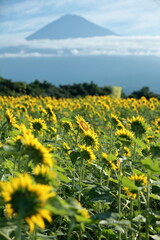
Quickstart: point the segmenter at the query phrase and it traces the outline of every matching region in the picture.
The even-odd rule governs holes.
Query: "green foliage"
[[[0,95],[3,96],[14,96],[29,95],[34,97],[38,96],[42,96],[43,97],[48,96],[58,98],[67,98],[80,97],[84,97],[89,95],[92,96],[96,95],[97,96],[103,96],[111,94],[111,88],[107,86],[101,87],[98,86],[92,82],[90,83],[81,83],[75,84],[69,85],[71,84],[65,85],[61,85],[57,87],[50,83],[45,80],[42,82],[38,81],[40,80],[34,80],[36,81],[26,84],[28,83],[22,82],[14,82],[10,80],[0,77]]]
[[[145,87],[147,86],[143,87],[139,90],[138,91],[134,91],[127,97],[132,98],[140,99],[143,95],[146,99],[152,98],[150,97],[155,97],[159,99],[160,99],[160,95],[155,93],[151,91],[150,91],[149,87]]]

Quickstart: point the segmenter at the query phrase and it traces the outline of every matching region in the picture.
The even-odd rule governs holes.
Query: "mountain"
[[[127,40],[120,36],[115,37],[116,34],[85,19],[79,16],[73,15],[66,15],[51,23],[29,36],[22,46],[14,46],[0,49],[0,76],[15,81],[25,81],[29,83],[37,79],[41,81],[46,80],[55,85],[71,84],[76,83],[88,82],[92,81],[100,86],[108,85],[109,86],[118,85],[123,87],[124,92],[129,93],[135,90],[138,90],[144,86],[150,87],[152,91],[160,94],[160,87],[159,83],[160,79],[160,58],[153,54],[153,56],[145,56],[145,54],[136,55],[136,51],[143,52],[142,41],[136,48],[134,41],[129,39]],[[67,38],[74,38],[71,40],[66,40]],[[41,39],[48,39],[51,41],[45,40]]]
[[[50,23],[26,38],[27,40],[44,39],[57,39],[78,38],[85,38],[89,37],[102,36],[117,35],[108,29],[104,28],[93,23],[80,16],[69,14],[63,16],[57,20]]]

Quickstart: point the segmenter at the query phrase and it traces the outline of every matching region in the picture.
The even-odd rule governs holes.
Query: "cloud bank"
[[[22,40],[14,41],[10,47],[6,48],[6,50],[0,53],[0,58],[33,57],[52,57],[75,56],[96,56],[100,55],[109,56],[160,56],[160,36],[155,37],[149,36],[138,36],[126,37],[108,36],[106,37],[102,37],[80,38],[75,39],[55,40],[47,40],[49,39],[41,40],[31,40],[33,41]],[[16,49],[13,51],[14,47]]]

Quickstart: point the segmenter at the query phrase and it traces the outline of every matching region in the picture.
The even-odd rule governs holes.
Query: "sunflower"
[[[66,132],[67,132],[73,129],[72,123],[71,122],[66,120],[62,120],[62,126]]]
[[[54,181],[56,177],[56,172],[51,169],[50,167],[46,166],[43,164],[42,165],[38,165],[34,168],[33,172],[34,178],[36,181],[36,182],[47,185],[54,182]]]
[[[88,163],[92,163],[95,159],[96,161],[96,157],[92,150],[90,146],[83,145],[79,145],[80,150],[81,150],[80,154],[81,154],[82,159],[84,159],[88,161]]]
[[[86,132],[90,130],[91,128],[90,124],[87,122],[85,120],[82,116],[78,115],[75,117],[77,123],[80,130],[82,130],[82,132]]]
[[[118,163],[114,163],[116,162],[112,160],[109,159],[111,159],[110,155],[108,155],[104,152],[102,152],[101,157],[102,157],[102,161],[103,161],[106,166],[107,164],[107,167],[113,170],[118,170],[119,168],[119,167]]]
[[[134,199],[138,198],[137,197],[137,191],[135,190],[129,190],[129,188],[125,187],[122,188],[122,189],[126,194],[129,198]]]
[[[55,122],[57,122],[57,118],[55,114],[52,109],[52,106],[51,105],[47,105],[47,106],[46,110],[48,115],[50,119],[51,120]]]
[[[138,187],[145,185],[147,185],[148,181],[146,176],[144,174],[140,175],[135,174],[133,175],[128,177],[130,180],[135,181],[135,185]]]
[[[154,144],[151,144],[150,149],[151,155],[152,153],[152,158],[160,157],[160,144],[158,143]]]
[[[48,149],[39,142],[37,138],[33,138],[35,137],[31,134],[31,131],[26,129],[24,125],[23,132],[23,134],[20,138],[20,140],[25,147],[24,152],[24,154],[29,155],[30,158],[37,163],[42,163],[47,165],[51,167],[52,167],[53,163],[52,155],[50,153]]]
[[[8,109],[7,109],[5,113],[5,116],[9,125],[14,127],[17,128],[19,127],[17,124],[15,117],[13,115],[12,111]]]
[[[113,125],[115,127],[121,123],[121,122],[116,115],[111,113],[111,122]]]
[[[135,134],[137,137],[142,137],[143,134],[146,133],[146,132],[149,128],[145,122],[145,119],[141,116],[134,117],[134,115],[130,120],[128,117],[129,124],[130,122],[131,129]]]
[[[35,164],[39,163],[42,163],[47,165],[51,167],[52,167],[52,163],[53,163],[52,157],[48,149],[39,142],[38,139],[33,139],[33,141],[32,141],[26,145],[26,154],[30,156],[30,158],[34,160],[37,163]]]
[[[40,118],[36,118],[32,120],[31,120],[30,124],[32,129],[34,129],[34,130],[39,132],[40,131],[44,129],[44,130],[47,129],[47,126],[44,120]]]
[[[130,157],[131,156],[131,152],[129,148],[125,146],[123,147],[121,147],[123,148],[118,151],[117,152],[117,156],[122,157],[122,156],[126,157]]]
[[[102,155],[102,159],[104,162],[108,161],[108,154],[107,154],[104,152],[102,152],[101,157]]]
[[[83,139],[86,145],[87,146],[91,146],[96,148],[94,149],[98,149],[98,148],[100,144],[99,145],[97,134],[93,131],[89,130],[91,131],[88,131],[84,132],[84,136]]]
[[[13,215],[18,216],[26,221],[29,226],[31,233],[34,229],[35,225],[43,229],[45,228],[45,224],[44,219],[50,222],[52,221],[51,215],[49,210],[45,209],[45,206],[49,198],[55,196],[55,193],[53,192],[51,187],[47,185],[38,184],[34,183],[31,177],[26,172],[24,175],[20,174],[19,176],[14,178],[9,182],[1,182],[1,194],[6,204],[6,210],[5,208],[7,218],[8,218]]]
[[[87,209],[82,207],[81,203],[76,199],[74,199],[74,201],[77,206],[76,207],[78,211],[78,213],[82,216],[87,219],[91,218],[90,217],[89,213]]]
[[[153,124],[157,127],[155,128],[160,129],[160,118],[156,118],[153,122]]]
[[[121,129],[116,131],[115,134],[118,138],[120,142],[124,143],[122,144],[130,145],[133,139],[134,135],[133,133],[128,130],[124,128]]]

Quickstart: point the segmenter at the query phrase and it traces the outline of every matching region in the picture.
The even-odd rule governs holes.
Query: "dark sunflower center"
[[[35,192],[32,192],[25,189],[21,189],[23,190],[18,190],[16,191],[12,194],[10,203],[15,213],[21,214],[20,215],[24,218],[28,216],[28,217],[33,215],[37,213],[37,208],[39,207],[40,203]]]
[[[42,124],[38,122],[34,122],[36,123],[33,123],[33,127],[35,130],[40,131],[42,128]]]
[[[132,122],[131,127],[133,132],[135,132],[137,134],[142,134],[146,132],[146,130],[142,123],[138,121],[134,121],[136,122]]]
[[[43,162],[43,155],[41,151],[39,150],[41,149],[37,149],[33,146],[28,146],[27,149],[27,154],[28,154],[30,158],[39,163],[39,162]]]
[[[90,136],[86,135],[84,138],[84,140],[87,146],[91,146],[95,143],[94,139]]]

